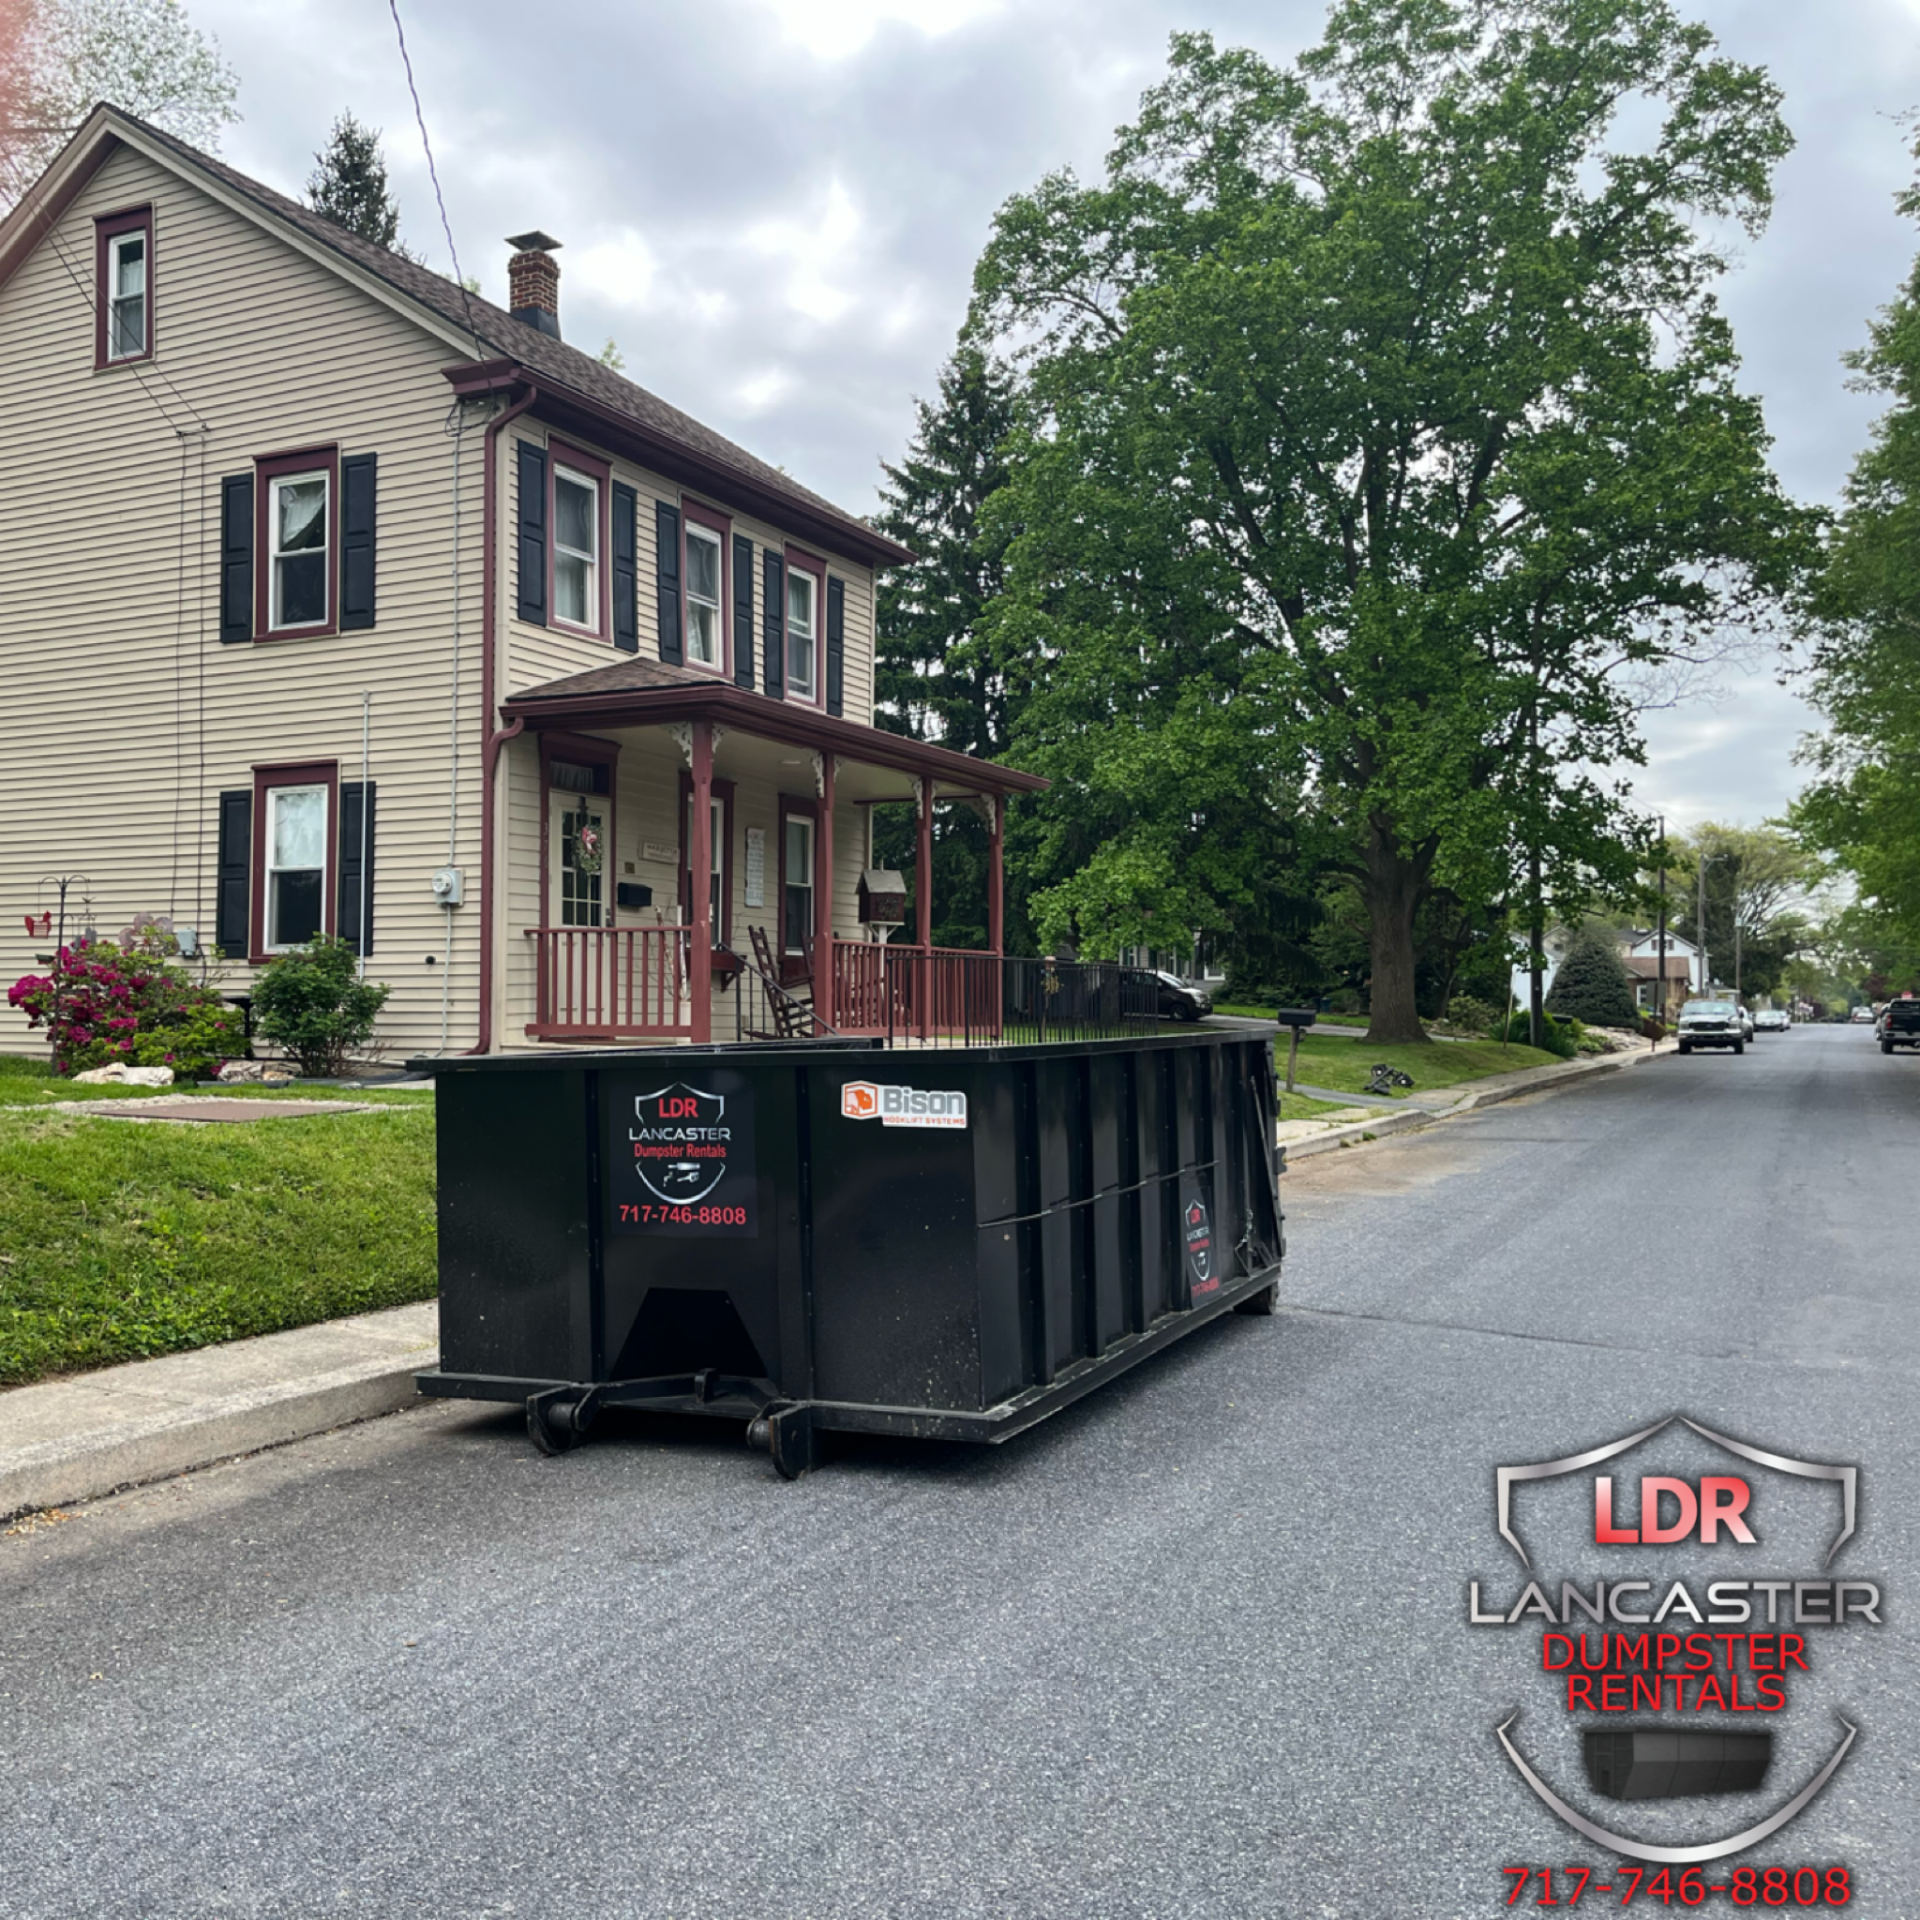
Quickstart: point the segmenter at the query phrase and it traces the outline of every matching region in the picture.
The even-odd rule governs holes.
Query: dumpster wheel
[[[525,1403],[528,1433],[537,1449],[545,1455],[554,1456],[570,1451],[580,1443],[594,1413],[590,1398],[568,1389],[559,1389],[531,1395]]]

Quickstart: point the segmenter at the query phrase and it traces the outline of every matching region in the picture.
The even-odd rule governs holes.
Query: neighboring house
[[[1621,934],[1623,960],[1635,982],[1636,1004],[1648,1012],[1655,1011],[1659,1002],[1660,956],[1661,938],[1657,930],[1630,929]],[[1668,1011],[1678,1008],[1688,997],[1702,993],[1707,985],[1705,961],[1698,947],[1669,930],[1665,937]]]
[[[777,997],[752,967],[759,928],[773,972],[798,985],[813,967],[819,1011],[848,1030],[878,1020],[858,893],[876,805],[913,806],[925,874],[935,804],[974,805],[991,825],[990,947],[1001,947],[1000,861],[1007,796],[1046,783],[872,725],[875,571],[912,556],[873,529],[562,341],[553,241],[520,235],[508,314],[115,109],[100,107],[0,229],[0,648],[11,724],[0,757],[0,976],[34,967],[22,919],[50,904],[48,876],[78,873],[102,932],[157,911],[231,957],[222,984],[244,993],[253,968],[322,930],[348,938],[391,993],[379,1036],[388,1049],[496,1049],[587,1038],[731,1038],[754,1031]],[[21,1016],[0,1010],[0,1047],[32,1045]],[[904,936],[930,946],[930,890]]]

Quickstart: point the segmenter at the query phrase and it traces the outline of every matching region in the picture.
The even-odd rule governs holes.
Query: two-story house
[[[322,931],[348,938],[391,992],[380,1036],[390,1050],[528,1047],[564,1039],[731,1039],[763,1032],[779,979],[839,1032],[869,1031],[893,1014],[859,904],[876,806],[915,808],[924,876],[936,804],[971,804],[992,824],[992,950],[1000,950],[999,857],[1008,796],[1045,783],[872,725],[875,573],[911,556],[874,529],[563,341],[554,242],[535,232],[515,241],[508,313],[427,268],[360,239],[168,135],[103,105],[0,228],[0,976],[32,970],[36,938],[22,927],[68,873],[103,933],[153,911],[227,957],[225,985]],[[905,938],[923,959],[910,987],[923,1020],[939,995],[965,994],[971,957],[932,952],[929,885]],[[0,1047],[33,1045],[21,1017],[0,1010]]]

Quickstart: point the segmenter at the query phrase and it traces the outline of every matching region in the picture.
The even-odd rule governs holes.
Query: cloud
[[[436,9],[400,0],[461,261],[495,298],[504,294],[505,235],[536,224],[564,239],[563,325],[581,343],[618,339],[631,375],[857,512],[872,507],[882,458],[897,458],[965,312],[971,272],[997,206],[1056,166],[1097,173],[1115,129],[1163,69],[1169,32],[1198,26],[1282,60],[1320,36],[1319,0],[700,0],[639,5],[553,0],[536,15],[500,0]],[[1920,103],[1920,0],[1849,0],[1844,19],[1801,0],[1690,0],[1733,57],[1762,62],[1780,82],[1799,145],[1781,169],[1772,227],[1742,251],[1723,296],[1745,358],[1747,385],[1764,396],[1782,478],[1801,498],[1834,499],[1876,405],[1846,390],[1839,359],[1906,274],[1917,240],[1892,203],[1914,170],[1899,115]],[[334,114],[345,106],[382,128],[410,240],[443,264],[446,252],[385,7],[344,10],[312,0],[188,0],[241,74],[244,122],[225,143],[234,163],[297,192]],[[1810,715],[1763,677],[1708,713],[1654,717],[1652,765],[1635,783],[1647,804],[1753,820],[1779,809],[1798,782],[1787,755]]]

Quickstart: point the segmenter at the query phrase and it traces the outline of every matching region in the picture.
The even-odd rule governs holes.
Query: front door
[[[605,898],[609,803],[606,797],[558,790],[550,792],[548,924],[555,926],[597,928],[607,924]]]

